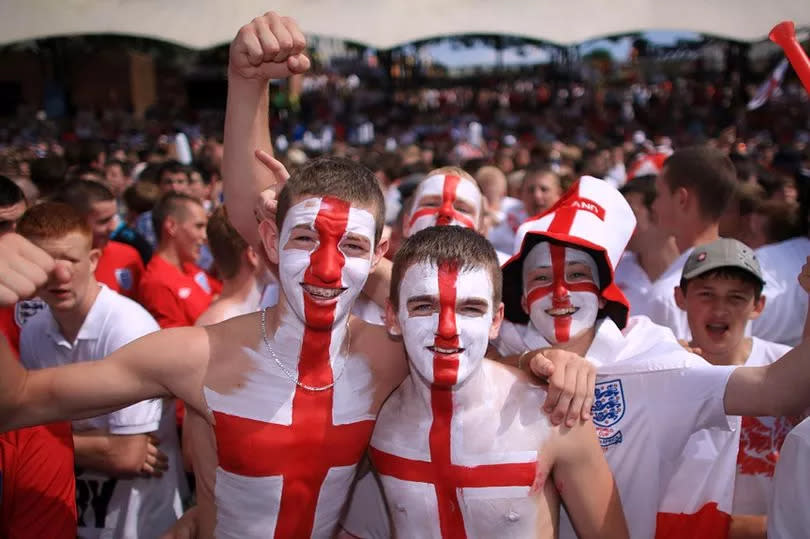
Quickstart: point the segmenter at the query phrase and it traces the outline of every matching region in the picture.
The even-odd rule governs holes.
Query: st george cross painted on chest
[[[513,372],[484,358],[493,317],[492,280],[487,268],[461,268],[453,262],[417,262],[407,269],[401,283],[397,313],[412,372],[383,406],[372,438],[371,461],[380,475],[396,536],[430,538],[499,537],[528,537],[535,534],[537,496],[530,493],[537,467],[537,451],[551,431],[547,420],[539,411],[545,394],[517,381]]]
[[[279,235],[279,275],[283,294],[277,331],[268,330],[266,317],[262,315],[262,338],[255,350],[247,350],[257,368],[247,374],[247,380],[236,390],[224,395],[206,387],[203,393],[214,416],[218,463],[214,495],[217,503],[217,537],[333,537],[359,462],[367,448],[374,424],[373,377],[366,358],[351,351],[348,318],[352,303],[364,284],[370,269],[375,237],[375,220],[370,213],[339,199],[326,196],[306,199],[289,208]],[[358,245],[365,242],[366,256],[356,256]]]

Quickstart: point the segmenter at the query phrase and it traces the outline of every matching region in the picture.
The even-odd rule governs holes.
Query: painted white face
[[[447,387],[462,383],[480,366],[487,349],[494,312],[492,301],[493,285],[488,271],[484,268],[474,268],[460,271],[455,264],[417,263],[408,268],[400,284],[398,317],[410,363],[423,378],[434,385]]]
[[[455,225],[477,230],[479,221],[482,202],[482,195],[477,185],[468,179],[459,176],[438,174],[431,176],[419,184],[414,195],[415,199],[414,206],[409,215],[406,225],[406,238],[423,229],[433,226]]]
[[[594,326],[598,314],[600,293],[598,268],[592,256],[582,250],[549,243],[544,241],[533,247],[524,261],[523,270],[523,279],[524,301],[528,308],[531,322],[542,336],[551,343],[561,343],[566,342]]]
[[[292,206],[285,217],[280,235],[279,280],[290,307],[307,326],[318,329],[328,329],[348,316],[353,302],[362,289],[370,271],[374,249],[375,222],[372,214],[365,210],[353,207],[347,202],[333,197],[312,197]]]

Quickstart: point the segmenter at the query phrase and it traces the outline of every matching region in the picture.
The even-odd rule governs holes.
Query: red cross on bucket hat
[[[599,270],[601,296],[607,303],[602,312],[609,317],[622,329],[626,325],[629,309],[629,303],[614,281],[614,270],[634,231],[636,220],[631,208],[619,191],[601,179],[584,176],[570,187],[556,204],[521,227],[525,235],[520,240],[520,250],[502,266],[503,282],[503,299],[506,319],[515,323],[528,323],[529,317],[520,305],[523,289],[523,262],[533,247],[544,241],[582,249],[592,255]]]

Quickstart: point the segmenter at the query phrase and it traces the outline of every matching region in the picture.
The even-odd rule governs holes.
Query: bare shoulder
[[[353,316],[350,321],[351,340],[353,350],[365,359],[372,370],[382,379],[386,380],[386,384],[392,390],[400,384],[408,374],[407,360],[404,346],[401,339],[390,335],[384,326],[372,324]]]
[[[546,415],[541,412],[541,407],[546,397],[546,387],[538,384],[525,372],[512,366],[485,357],[482,367],[488,370],[488,374],[497,385],[504,388],[503,397],[505,404],[509,401],[519,402],[522,408],[525,407],[528,413],[538,412],[539,419],[546,419]]]
[[[230,355],[235,351],[245,347],[255,349],[261,338],[261,312],[255,312],[231,318],[221,322],[200,328],[206,332],[210,341],[212,361],[220,361]]]

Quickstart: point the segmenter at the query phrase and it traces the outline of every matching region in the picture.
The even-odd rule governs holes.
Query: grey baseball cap
[[[713,270],[724,267],[732,267],[746,271],[755,277],[764,285],[765,283],[759,262],[753,250],[743,243],[737,240],[729,238],[722,238],[711,243],[696,247],[688,258],[683,268],[682,279],[690,280]]]

